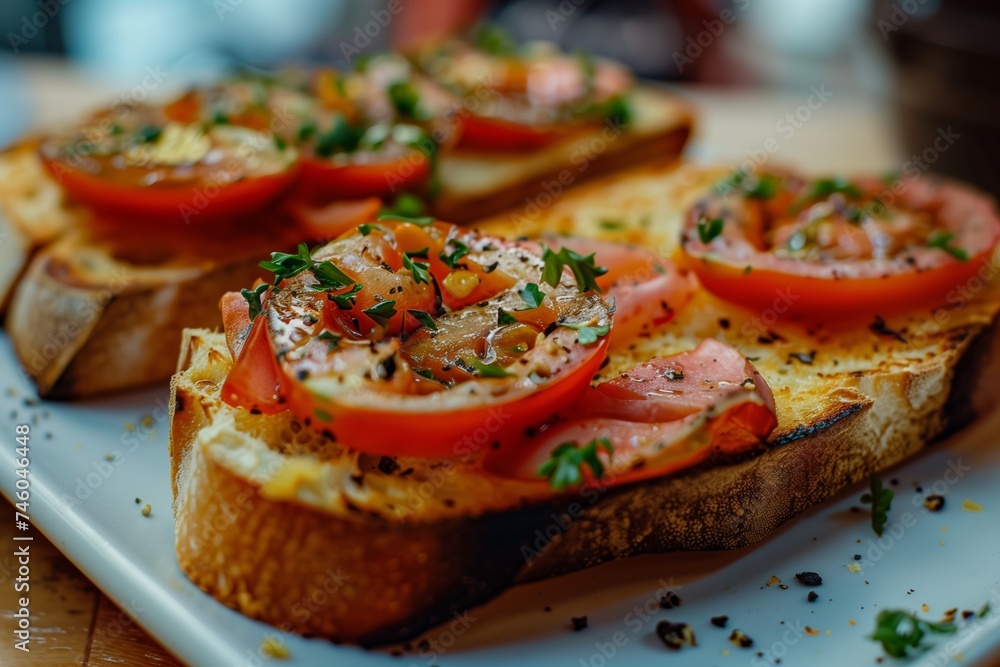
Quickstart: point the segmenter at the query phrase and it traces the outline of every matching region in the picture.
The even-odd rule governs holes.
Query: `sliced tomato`
[[[717,454],[738,455],[760,448],[777,423],[773,397],[767,384],[740,352],[709,338],[692,351],[652,360],[588,391],[573,410],[521,444],[489,451],[483,463],[487,470],[505,477],[549,483],[539,472],[560,445],[586,447],[597,441],[596,451],[604,474],[599,477],[587,466],[582,471],[591,484],[611,486],[669,474],[691,467]],[[612,388],[600,389],[611,382]]]
[[[631,344],[638,336],[647,335],[671,321],[676,313],[688,303],[697,289],[697,283],[691,271],[678,269],[675,264],[642,247],[629,244],[607,242],[577,237],[543,237],[542,241],[552,246],[561,245],[584,256],[594,253],[596,264],[607,268],[607,273],[597,278],[597,283],[606,298],[613,299],[615,306],[615,322],[611,342],[613,348]]]
[[[989,199],[962,185],[926,177],[902,180],[893,192],[873,179],[809,181],[785,173],[768,175],[780,188],[772,201],[761,202],[739,189],[725,196],[715,195],[697,204],[687,216],[682,244],[682,261],[695,271],[706,289],[726,300],[784,317],[812,320],[852,321],[940,305],[982,270],[1000,240],[1000,218]],[[709,228],[713,220],[721,221],[721,231],[715,236]],[[893,205],[885,209],[886,193],[894,199]]]
[[[462,120],[456,145],[458,149],[473,151],[500,152],[517,152],[546,147],[570,135],[568,131],[555,125],[533,126],[493,117],[471,115]]]
[[[238,356],[234,356],[234,363],[223,385],[221,392],[222,399],[228,403],[241,406],[249,410],[266,414],[274,414],[286,410],[283,388],[283,377],[276,362],[268,340],[266,320],[262,317],[258,316],[252,325]],[[227,342],[234,337],[227,328]]]
[[[364,199],[335,201],[322,206],[310,206],[304,203],[295,201],[289,202],[287,206],[302,233],[304,238],[327,241],[340,236],[358,225],[374,218],[382,206],[382,200],[376,197]]]
[[[284,191],[294,180],[297,168],[297,152],[290,148],[279,148],[266,136],[244,127],[218,126],[205,131],[200,125],[184,125],[165,121],[157,110],[141,109],[127,115],[130,124],[114,133],[106,131],[107,119],[99,116],[89,124],[65,136],[51,138],[41,144],[40,155],[47,169],[74,200],[84,203],[114,219],[130,224],[150,219],[160,222],[199,222],[235,217],[262,209]]]
[[[304,158],[298,186],[299,195],[308,200],[324,202],[341,199],[355,199],[369,197],[387,197],[396,192],[420,190],[425,186],[430,174],[430,163],[428,157],[420,150],[412,150],[393,158],[381,158],[363,153],[357,153],[345,156],[336,156],[330,159],[313,156]]]
[[[540,279],[543,265],[537,256],[511,244],[441,223],[422,226],[382,219],[350,233],[314,252],[312,260],[323,265],[285,279],[267,301],[264,313],[257,319],[241,357],[248,354],[259,321],[267,321],[272,361],[281,368],[280,397],[301,420],[318,430],[331,432],[341,441],[358,450],[387,455],[447,456],[466,435],[484,427],[498,441],[521,437],[525,428],[538,423],[572,404],[585,389],[605,358],[608,336],[586,343],[577,342],[579,325],[611,326],[609,306],[596,294],[579,292],[568,271],[564,281],[547,291],[560,324],[545,329],[522,323],[501,323],[499,309],[511,312],[525,305],[516,287]],[[488,265],[498,290],[477,303],[450,309],[439,295],[450,275]],[[258,404],[252,397],[233,392],[225,398],[236,405]],[[447,262],[432,256],[433,249],[451,254],[461,247],[468,252]],[[430,268],[437,260],[451,272],[439,280]],[[268,392],[270,377],[256,381]],[[236,309],[235,299],[222,304]]]

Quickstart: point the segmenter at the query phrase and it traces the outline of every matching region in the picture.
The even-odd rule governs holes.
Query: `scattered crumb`
[[[818,595],[815,591],[810,591],[808,595],[807,596],[807,601],[809,602],[813,602],[817,600],[819,596]]]
[[[750,648],[753,644],[753,640],[742,631],[738,629],[734,629],[729,636],[729,641],[742,648]]]
[[[943,526],[940,528],[941,532],[946,532],[948,531],[948,527],[947,526]]]
[[[273,659],[283,660],[290,658],[290,653],[283,643],[271,636],[269,636],[262,641],[260,648],[262,654]]]
[[[820,632],[818,629],[814,629],[809,626],[805,626],[804,629],[805,633],[810,636],[816,636],[820,634]]]
[[[715,616],[710,619],[711,624],[717,627],[722,628],[726,627],[729,617],[726,615],[722,615],[720,616]]]
[[[148,517],[151,515],[151,505],[148,503],[143,504],[140,510],[143,516]]]
[[[927,612],[929,611],[930,607],[925,603],[921,605],[921,610],[926,613]]]
[[[135,430],[136,426],[134,422],[125,422],[124,425],[124,430],[127,432],[132,432]]]
[[[796,574],[795,577],[802,585],[813,587],[822,585],[822,577],[814,572],[805,571],[807,572],[801,572]]]
[[[722,649],[721,653],[724,657],[725,656],[729,655],[730,652],[729,649]]]
[[[971,610],[963,610],[961,614],[963,619],[968,619],[975,615],[975,614],[976,613]]]
[[[115,455],[112,453],[106,453],[104,457],[105,460],[110,462],[115,460]]]
[[[141,498],[137,497],[135,499],[135,504],[141,504],[142,501]]]
[[[145,416],[141,418],[140,423],[143,428],[148,430],[152,428],[155,424],[155,420],[150,416]]]
[[[829,629],[829,628],[825,630],[825,634],[829,636],[832,635],[832,629]]]
[[[979,512],[983,511],[983,507],[981,505],[970,499],[964,499],[962,502],[962,509],[971,512]]]
[[[861,554],[854,554],[853,559],[856,561],[860,561],[862,558]]]
[[[939,546],[945,546],[945,542],[943,541],[939,541]]]
[[[936,512],[941,510],[945,504],[945,500],[943,496],[935,494],[926,496],[923,502],[925,508],[929,511]]]
[[[674,623],[665,620],[657,623],[655,630],[656,634],[663,642],[666,646],[672,650],[678,650],[685,644],[693,647],[697,645],[695,634],[688,624],[684,623]]]
[[[856,624],[856,620],[850,618],[848,622],[850,626],[855,626]]]
[[[849,571],[856,573],[861,572],[863,568],[857,563],[853,562],[846,565],[846,566]]]
[[[670,609],[681,606],[683,603],[682,599],[673,591],[667,591],[659,600],[660,607],[664,609]]]
[[[781,584],[780,583],[779,588],[783,590],[787,590],[789,585]]]
[[[572,617],[571,619],[572,627],[573,631],[578,632],[583,630],[588,627],[588,616],[582,616],[580,617]]]
[[[948,623],[953,622],[958,611],[957,608],[952,608],[945,611],[940,622],[943,623]]]
[[[775,584],[779,584],[781,583],[781,579],[774,575],[772,575],[769,579],[766,584],[767,586],[771,586]]]

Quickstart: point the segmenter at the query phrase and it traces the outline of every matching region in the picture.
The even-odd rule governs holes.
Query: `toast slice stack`
[[[679,474],[610,489],[584,487],[553,500],[544,486],[489,477],[476,464],[476,452],[489,445],[489,422],[454,447],[455,457],[434,460],[378,457],[356,453],[303,426],[285,412],[268,418],[222,403],[218,393],[232,363],[223,335],[202,329],[186,331],[173,388],[170,447],[179,564],[193,582],[225,604],[288,631],[370,646],[405,640],[521,582],[550,577],[637,554],[740,547],[762,539],[788,519],[854,483],[901,460],[972,418],[988,398],[975,388],[995,342],[994,325],[1000,302],[995,285],[986,285],[956,307],[838,328],[812,329],[731,305],[701,291],[669,325],[626,349],[614,351],[600,377],[611,377],[651,357],[693,348],[702,337],[717,337],[744,352],[774,391],[779,423],[764,452],[749,458],[712,460]],[[676,166],[647,168],[585,186],[527,222],[504,216],[483,225],[485,231],[510,234],[549,230],[641,242],[668,256],[676,245],[683,208],[723,174],[719,171]],[[318,589],[326,592],[328,602],[304,614],[304,604]],[[557,536],[540,545],[537,534]]]

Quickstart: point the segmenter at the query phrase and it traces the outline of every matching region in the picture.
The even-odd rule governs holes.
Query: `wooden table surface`
[[[153,667],[180,667],[180,663],[145,633],[132,619],[105,596],[50,542],[38,530],[32,528],[34,539],[30,544],[31,559],[31,614],[32,638],[30,654],[17,650],[9,639],[0,642],[0,664],[4,667],[66,667],[119,665],[139,665]],[[18,572],[15,556],[8,552],[0,558],[0,637],[11,638],[18,622],[10,610],[16,609],[18,595],[12,583]],[[15,530],[13,521],[1,521],[0,526],[0,543],[11,545]],[[0,511],[5,517],[13,516],[14,508],[0,496]]]

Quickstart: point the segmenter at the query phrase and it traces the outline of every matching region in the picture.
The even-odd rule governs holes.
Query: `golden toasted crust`
[[[649,358],[693,347],[703,337],[719,337],[751,358],[774,391],[779,423],[766,451],[752,458],[711,461],[681,474],[600,492],[591,489],[554,501],[535,485],[489,478],[457,447],[455,458],[439,460],[397,459],[390,467],[346,449],[303,427],[288,415],[256,416],[220,403],[217,392],[231,362],[220,334],[190,331],[172,387],[175,404],[171,434],[179,557],[182,569],[204,590],[248,615],[297,631],[368,644],[404,639],[516,583],[548,577],[632,555],[683,550],[738,548],[762,539],[788,519],[868,475],[896,463],[974,414],[969,398],[984,350],[997,342],[992,325],[1000,305],[994,284],[968,293],[961,305],[894,318],[880,327],[856,326],[809,328],[750,311],[700,292],[667,327],[612,353],[599,381]],[[527,223],[504,216],[487,226],[492,231],[523,233],[528,226],[645,242],[669,255],[684,205],[718,176],[717,170],[651,168],[580,189]],[[329,592],[330,602],[299,621],[292,605],[320,581],[330,563],[341,569],[342,592]],[[237,489],[248,504],[207,540],[191,539],[192,530],[205,530],[223,502],[233,503]],[[368,593],[363,603],[342,605]],[[283,577],[259,576],[282,569]]]
[[[35,251],[70,229],[85,214],[80,210],[67,207],[59,185],[46,173],[36,153],[37,143],[29,140],[21,143],[0,154],[0,316],[4,313],[18,279]]]

